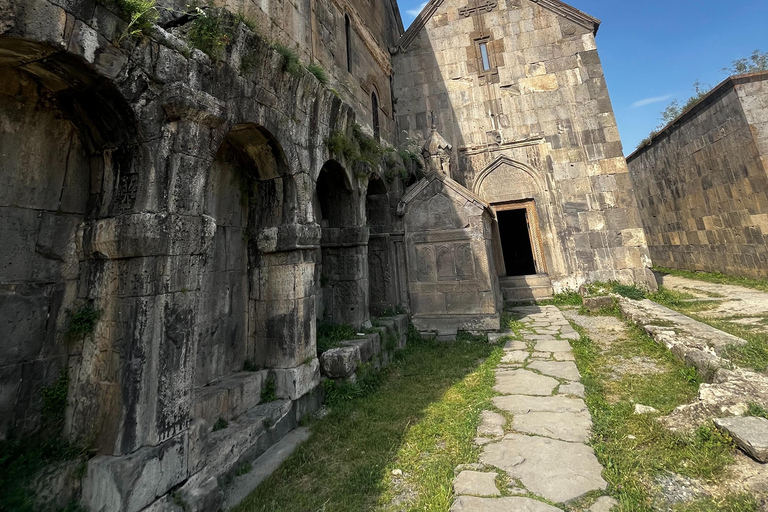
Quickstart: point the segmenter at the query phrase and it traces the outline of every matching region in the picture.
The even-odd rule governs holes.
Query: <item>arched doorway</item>
[[[250,124],[243,124],[234,127],[223,140],[215,157],[209,176],[204,209],[216,221],[216,232],[204,265],[201,309],[205,314],[200,325],[200,337],[197,350],[196,385],[203,386],[223,379],[248,367],[266,368],[279,366],[281,362],[274,354],[272,326],[267,323],[276,321],[269,313],[268,301],[277,299],[280,291],[270,288],[270,278],[267,260],[259,249],[259,237],[268,229],[281,225],[290,201],[292,184],[281,147],[271,134],[262,127]]]
[[[40,43],[10,38],[0,38],[0,133],[0,321],[3,359],[0,377],[0,440],[25,437],[44,427],[62,429],[63,417],[53,426],[41,414],[40,388],[53,386],[64,377],[81,392],[68,395],[74,406],[69,435],[86,435],[85,429],[98,434],[105,421],[115,426],[114,407],[119,401],[121,371],[113,336],[93,332],[105,323],[106,311],[119,293],[128,293],[116,278],[107,292],[98,286],[99,277],[117,277],[119,263],[100,254],[98,259],[84,253],[82,240],[89,221],[116,215],[132,208],[137,199],[136,124],[132,111],[115,88],[78,57]],[[88,369],[78,376],[80,367]]]
[[[330,160],[322,168],[317,181],[315,210],[322,230],[321,247],[318,257],[316,272],[321,293],[318,298],[317,313],[318,319],[335,324],[347,324],[357,329],[368,321],[368,268],[367,256],[368,230],[361,226],[362,222],[359,204],[360,198],[352,187],[352,181],[343,166],[335,160]]]
[[[539,274],[547,274],[547,264],[545,256],[539,220],[538,209],[542,200],[543,183],[537,174],[526,166],[502,156],[482,172],[475,181],[474,191],[491,205],[496,216],[493,228],[494,232],[494,258],[500,277],[512,277]]]

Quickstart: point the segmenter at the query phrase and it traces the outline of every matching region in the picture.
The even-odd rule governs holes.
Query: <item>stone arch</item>
[[[200,323],[195,382],[198,387],[224,379],[248,366],[277,367],[287,363],[277,354],[281,351],[274,346],[276,337],[270,326],[277,316],[271,309],[270,299],[276,299],[282,290],[272,289],[277,279],[269,252],[264,250],[281,226],[290,220],[295,201],[295,189],[282,146],[272,134],[262,126],[251,123],[242,123],[232,127],[221,142],[214,158],[209,175],[204,204],[204,212],[215,220],[216,230],[211,247],[204,259],[200,310],[204,315]]]
[[[330,160],[323,165],[317,181],[315,198],[317,219],[322,229],[320,248],[318,252],[316,272],[319,294],[317,298],[317,318],[336,324],[348,324],[359,329],[368,319],[368,267],[367,257],[368,229],[363,226],[359,193],[353,187],[349,174],[340,163],[334,160]]]
[[[30,435],[40,427],[40,387],[53,385],[63,371],[67,371],[70,350],[85,367],[92,363],[99,375],[86,385],[78,380],[77,364],[69,375],[70,386],[82,386],[83,393],[70,393],[70,403],[76,403],[69,433],[84,425],[101,425],[114,410],[108,407],[115,402],[114,389],[121,379],[119,365],[107,362],[115,350],[106,336],[74,336],[67,331],[73,314],[109,310],[122,283],[108,291],[99,289],[97,275],[116,274],[118,265],[91,248],[84,247],[83,232],[88,232],[89,221],[118,214],[134,207],[138,192],[139,129],[132,110],[114,85],[80,57],[34,40],[6,37],[0,38],[0,191],[0,237],[3,241],[0,257],[0,334],[4,344],[4,364],[0,385],[5,390],[0,398],[0,439]],[[100,329],[106,322],[106,313],[95,328]]]
[[[504,156],[498,158],[486,168],[476,177],[472,191],[490,203],[531,198],[546,191],[546,183],[539,173],[530,167]]]

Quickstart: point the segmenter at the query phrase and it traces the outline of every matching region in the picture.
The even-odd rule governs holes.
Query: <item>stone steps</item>
[[[553,291],[550,279],[548,275],[540,274],[541,275],[519,276],[500,278],[500,285],[505,302],[513,303],[520,303],[545,300],[553,298]]]
[[[306,441],[310,435],[310,430],[306,427],[301,427],[289,433],[252,463],[251,470],[244,474],[236,477],[224,490],[224,500],[222,509],[226,511],[231,510],[246,498],[290,456],[300,444]]]

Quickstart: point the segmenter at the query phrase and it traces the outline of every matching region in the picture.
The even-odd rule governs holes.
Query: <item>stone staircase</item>
[[[500,284],[505,302],[515,304],[527,303],[537,301],[549,299],[553,298],[553,291],[551,281],[548,275],[544,274],[508,277],[500,278]]]

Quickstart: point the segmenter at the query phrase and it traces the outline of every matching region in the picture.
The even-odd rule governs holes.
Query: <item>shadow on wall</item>
[[[138,137],[133,113],[119,93],[78,58],[40,43],[5,37],[0,39],[0,195],[0,339],[4,348],[0,352],[0,439],[26,437],[41,428],[41,388],[53,385],[63,373],[79,393],[68,430],[81,435],[104,428],[108,438],[120,427],[110,415],[112,401],[120,401],[118,384],[125,369],[107,365],[108,371],[97,377],[81,371],[117,349],[103,332],[94,340],[86,333],[72,327],[72,317],[86,311],[105,313],[113,322],[112,311],[105,311],[100,283],[114,277],[118,266],[92,244],[82,247],[83,229],[88,237],[89,221],[116,216],[132,208],[136,198],[136,169],[143,154],[135,148]]]

